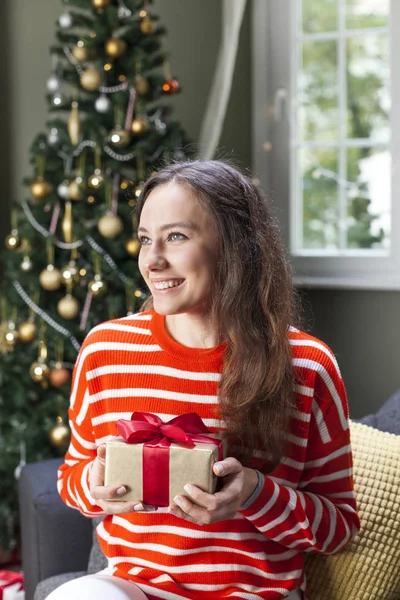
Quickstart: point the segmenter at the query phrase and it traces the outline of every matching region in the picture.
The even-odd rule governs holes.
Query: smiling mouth
[[[163,290],[173,288],[178,286],[182,284],[184,280],[185,279],[182,279],[178,280],[168,280],[156,282],[153,282],[153,285],[156,290]]]

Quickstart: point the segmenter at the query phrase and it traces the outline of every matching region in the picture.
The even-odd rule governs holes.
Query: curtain
[[[210,159],[214,157],[220,138],[232,85],[233,76],[239,41],[240,30],[246,5],[246,0],[223,0],[222,11],[222,20],[221,43],[211,88],[200,133],[199,150],[199,158]]]

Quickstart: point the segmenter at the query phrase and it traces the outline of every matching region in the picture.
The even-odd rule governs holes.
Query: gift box
[[[17,572],[4,570],[0,570],[0,600],[24,600],[23,581],[23,574]]]
[[[112,440],[106,443],[105,476],[105,486],[121,484],[127,487],[127,493],[118,497],[118,500],[132,500],[159,507],[168,506],[176,495],[187,495],[183,489],[186,484],[192,484],[211,494],[215,492],[217,481],[212,469],[214,463],[224,458],[226,453],[225,440],[219,435],[211,433],[196,412],[178,416],[165,423],[155,414],[134,412],[130,420],[117,420],[117,428],[123,440]]]

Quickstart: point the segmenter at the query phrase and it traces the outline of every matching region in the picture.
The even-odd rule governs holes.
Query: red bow
[[[152,442],[152,444],[165,445],[165,441],[185,444],[191,447],[195,445],[194,441],[201,441],[210,442],[210,437],[205,438],[199,434],[210,433],[210,430],[206,427],[198,414],[193,412],[176,417],[165,423],[155,414],[143,412],[134,412],[129,420],[121,419],[117,421],[116,425],[119,433],[127,443],[139,443]]]

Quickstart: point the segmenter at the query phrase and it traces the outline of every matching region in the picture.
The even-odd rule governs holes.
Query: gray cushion
[[[397,390],[382,406],[375,414],[368,415],[358,420],[360,422],[364,424],[389,433],[400,434],[400,390]]]
[[[96,529],[98,524],[102,521],[102,517],[96,517],[92,519],[93,531],[93,542],[89,557],[88,565],[88,569],[87,573],[92,574],[97,572],[107,567],[108,563],[107,559],[104,554],[100,548],[96,533]]]
[[[33,600],[45,600],[50,593],[63,584],[69,581],[79,577],[85,576],[88,573],[80,571],[78,572],[74,572],[57,575],[48,578],[40,582],[36,587]]]

